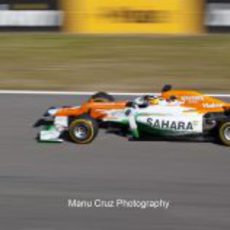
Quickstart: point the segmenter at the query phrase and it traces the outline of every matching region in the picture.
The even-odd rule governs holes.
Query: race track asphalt
[[[116,230],[120,229],[133,230],[222,230],[230,230],[230,149],[214,143],[192,142],[144,141],[133,142],[114,134],[106,134],[103,130],[92,144],[81,146],[68,142],[61,144],[40,144],[35,141],[37,129],[32,128],[33,123],[39,118],[48,107],[56,105],[77,104],[84,101],[86,97],[72,96],[0,95],[0,216],[0,230]],[[151,200],[162,199],[171,201],[169,210],[157,209],[94,208],[68,208],[66,200],[70,199],[91,200],[96,199],[113,200],[119,198],[130,200]]]

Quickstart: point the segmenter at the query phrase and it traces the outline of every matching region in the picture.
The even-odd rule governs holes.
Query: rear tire
[[[219,130],[219,138],[222,144],[227,145],[225,146],[230,146],[230,121],[226,122],[225,122],[220,125]]]
[[[78,144],[88,144],[92,142],[96,137],[98,133],[99,128],[96,120],[92,118],[88,115],[83,115],[79,117],[72,121],[69,127],[69,133],[70,139],[74,142]]]
[[[90,100],[93,100],[95,102],[114,102],[115,100],[113,96],[108,94],[108,93],[103,92],[99,92],[90,97]]]

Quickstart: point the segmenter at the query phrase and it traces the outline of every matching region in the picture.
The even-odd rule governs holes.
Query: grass
[[[125,36],[93,36],[53,34],[26,34],[11,33],[11,34],[0,34],[0,89],[28,89],[61,90],[78,90],[97,91],[101,90],[110,91],[158,91],[164,83],[170,83],[174,85],[178,88],[193,89],[201,90],[207,92],[230,92],[230,35],[213,35],[193,37],[167,37],[135,36],[131,37]]]

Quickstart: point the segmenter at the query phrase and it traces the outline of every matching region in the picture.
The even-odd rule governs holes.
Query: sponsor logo
[[[151,118],[149,118],[148,117],[147,122],[152,128],[157,129],[165,129],[178,131],[182,131],[184,130],[189,131],[193,131],[194,129],[192,122],[176,121],[163,120],[157,119],[155,120]]]
[[[160,23],[168,21],[168,12],[156,10],[152,10],[138,9],[139,10],[134,9],[124,8],[119,8],[121,9],[116,9],[106,10],[103,16],[114,20],[118,22],[133,23]]]
[[[211,108],[209,109],[214,108],[220,108],[224,106],[221,104],[217,104],[213,103],[211,104],[206,103],[202,104],[203,106],[203,108]]]
[[[184,101],[196,102],[200,101],[204,101],[204,97],[202,96],[183,96],[180,98]]]

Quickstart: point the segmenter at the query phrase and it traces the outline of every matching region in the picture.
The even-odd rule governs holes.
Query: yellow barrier
[[[203,0],[63,0],[63,7],[65,11],[64,27],[64,31],[74,33],[144,33],[167,34],[198,34],[203,32]]]

